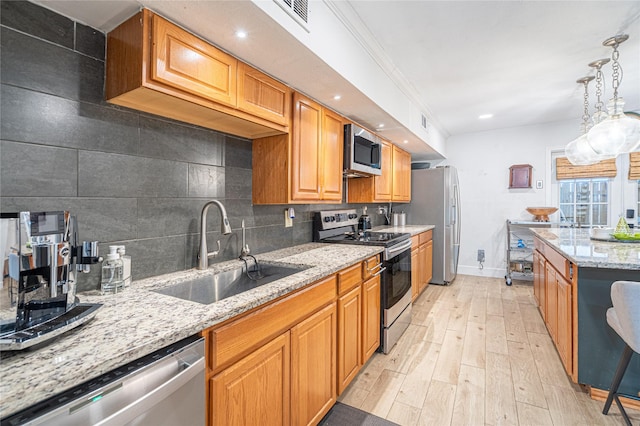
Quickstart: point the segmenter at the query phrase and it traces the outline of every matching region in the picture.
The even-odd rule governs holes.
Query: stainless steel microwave
[[[377,175],[381,175],[381,141],[377,136],[362,128],[353,124],[347,124],[344,128],[344,167],[346,176],[351,177],[359,177]]]

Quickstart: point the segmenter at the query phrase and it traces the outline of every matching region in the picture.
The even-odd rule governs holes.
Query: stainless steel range
[[[411,237],[409,233],[394,233],[363,231],[358,229],[358,216],[355,209],[347,209],[315,212],[313,226],[313,240],[317,242],[363,245],[372,245],[384,247],[383,258],[383,271],[381,277],[381,344],[379,350],[387,355],[411,322]]]

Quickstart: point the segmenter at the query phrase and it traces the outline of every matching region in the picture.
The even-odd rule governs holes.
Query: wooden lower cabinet
[[[252,353],[214,377],[210,381],[210,395],[211,401],[210,424],[218,426],[271,425],[290,425],[290,333],[286,332]]]
[[[361,365],[364,365],[367,361],[376,351],[380,345],[381,304],[380,299],[381,285],[380,280],[380,276],[375,276],[366,281],[362,285],[362,336]]]
[[[548,330],[554,342],[557,340],[558,314],[557,316],[558,300],[558,287],[555,269],[549,264],[547,264],[545,269],[546,299],[546,308],[545,319]]]
[[[359,285],[338,299],[338,389],[338,394],[342,393],[347,386],[356,375],[361,365],[361,355],[362,347],[361,343],[362,319],[362,304],[361,287]]]
[[[534,282],[534,295],[541,314],[567,373],[575,382],[577,378],[577,353],[573,351],[577,341],[577,325],[574,320],[575,308],[574,292],[577,285],[577,268],[553,249],[537,238],[535,244],[536,249],[533,254]]]
[[[428,285],[433,276],[433,250],[432,231],[430,230],[412,237],[411,267],[412,277],[412,302],[416,299]]]
[[[567,371],[571,371],[572,353],[572,319],[571,314],[572,310],[571,305],[571,283],[561,276],[557,274],[557,323],[556,342],[559,354]]]
[[[419,255],[419,247],[415,246],[417,247],[412,247],[411,254],[411,274],[412,302],[416,299],[420,293],[420,273],[419,266],[420,268]]]
[[[313,425],[318,423],[334,404],[336,400],[336,330],[337,323],[336,304],[333,303],[291,329],[291,421],[293,425]]]
[[[206,339],[208,411],[208,425],[316,425],[336,402],[337,397],[357,374],[361,367],[378,348],[380,341],[380,278],[376,273],[380,267],[378,257],[375,256],[322,279],[290,295],[272,302],[203,332]]]

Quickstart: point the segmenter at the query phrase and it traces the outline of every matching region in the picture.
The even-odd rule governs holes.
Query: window
[[[638,180],[638,187],[637,206],[636,213],[638,226],[640,226],[640,180]]]
[[[609,180],[602,178],[594,178],[592,179],[575,179],[563,180],[559,182],[559,203],[561,214],[567,221],[575,223],[581,226],[607,225],[609,213]]]

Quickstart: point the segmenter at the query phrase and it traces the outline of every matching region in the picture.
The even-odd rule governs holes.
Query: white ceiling
[[[626,101],[626,110],[640,110],[640,1],[461,1],[323,0],[351,18],[348,30],[359,32],[360,40],[371,41],[365,48],[382,61],[378,61],[415,104],[427,113],[443,136],[564,120],[576,120],[576,135],[582,110],[582,87],[574,81],[582,76],[595,74],[586,64],[594,60],[611,56],[612,49],[601,45],[606,38],[621,33],[629,34],[629,40],[620,45],[620,62],[624,71],[620,92]],[[286,81],[301,91],[331,106],[333,95],[338,91],[343,93],[339,111],[371,127],[381,122],[399,124],[336,72],[330,68],[251,2],[243,1],[201,1],[123,0],[109,1],[39,0],[40,4],[101,30],[107,32],[145,5],[233,53],[242,59]],[[416,159],[441,158],[439,154],[423,144],[412,143],[406,146]],[[252,43],[240,42],[233,35],[237,27],[251,28]],[[606,100],[611,96],[611,68],[609,64],[604,68]],[[487,113],[495,114],[490,120],[479,120],[478,116]]]

